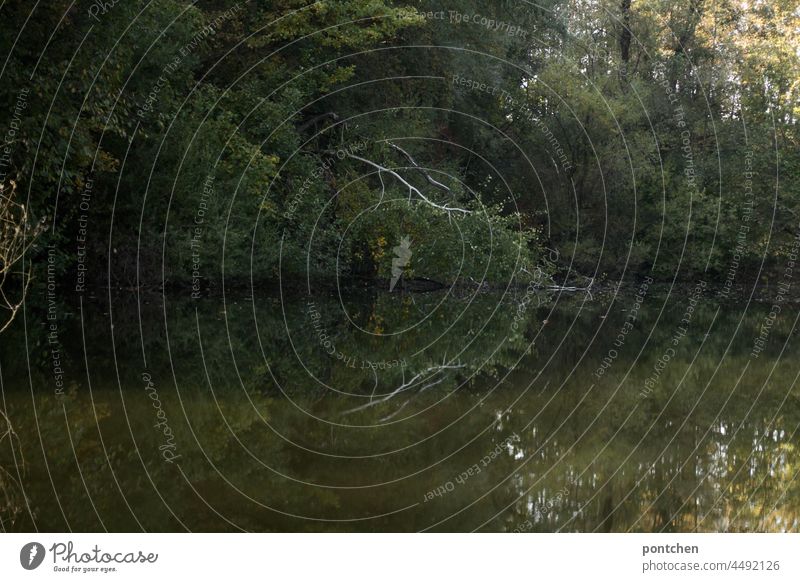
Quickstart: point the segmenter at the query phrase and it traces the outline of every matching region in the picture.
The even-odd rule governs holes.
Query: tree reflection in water
[[[700,301],[688,332],[646,396],[641,392],[683,317],[686,297],[649,298],[612,362],[599,377],[595,374],[626,321],[625,299],[549,296],[520,309],[521,295],[380,294],[339,297],[235,299],[221,312],[218,302],[170,302],[145,308],[140,329],[136,305],[117,299],[112,335],[107,317],[71,321],[73,337],[86,337],[90,365],[88,376],[81,342],[65,344],[68,390],[64,398],[55,397],[43,337],[29,336],[30,384],[23,354],[9,352],[10,346],[26,346],[12,335],[1,356],[4,404],[16,430],[19,447],[2,449],[2,526],[9,530],[108,530],[407,531],[799,531],[798,436],[799,413],[794,343],[789,324],[775,323],[768,348],[755,359],[749,353],[764,313],[761,308],[741,310]],[[147,370],[172,429],[179,459],[170,464],[158,453],[163,440],[156,412],[140,377]],[[309,317],[310,299],[318,315]]]

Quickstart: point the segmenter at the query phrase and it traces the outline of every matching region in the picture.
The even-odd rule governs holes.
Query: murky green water
[[[0,342],[4,406],[17,432],[1,441],[3,527],[8,530],[395,531],[800,531],[798,340],[794,331],[797,310],[787,304],[773,321],[765,304],[718,304],[708,297],[693,299],[692,291],[670,296],[634,288],[622,297],[553,296],[354,293],[307,296],[302,292],[265,293],[263,297],[192,300],[180,297],[114,297],[112,309],[104,296],[58,310],[53,331],[43,312],[31,309]],[[64,396],[55,381],[53,346],[62,375]]]

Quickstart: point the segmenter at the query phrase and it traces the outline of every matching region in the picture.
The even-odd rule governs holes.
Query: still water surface
[[[340,291],[308,297],[302,292],[208,299],[120,296],[110,301],[102,296],[58,311],[57,344],[48,344],[46,317],[29,309],[0,346],[3,402],[17,435],[2,441],[0,515],[6,530],[139,531],[800,531],[798,341],[794,330],[797,310],[788,306],[763,334],[769,309],[761,304],[717,303],[706,293],[663,294],[634,288],[618,296],[499,294],[395,294]],[[53,345],[58,346],[64,396],[54,377]]]

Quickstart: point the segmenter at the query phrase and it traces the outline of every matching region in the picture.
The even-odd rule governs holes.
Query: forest
[[[3,2],[4,27],[20,33],[2,35],[2,103],[3,297],[12,315],[26,289],[44,294],[49,275],[69,297],[93,285],[126,288],[184,287],[199,295],[226,285],[303,281],[359,283],[389,280],[396,247],[405,236],[414,254],[400,268],[404,281],[427,280],[442,284],[585,285],[613,281],[694,282],[702,273],[721,294],[744,285],[779,280],[796,253],[800,211],[800,100],[800,15],[797,0],[741,1],[665,0],[462,1],[450,8],[433,1],[343,0],[70,2],[53,0],[31,11],[28,1]]]
[[[239,531],[800,532],[800,393],[797,388],[800,223],[800,0],[308,0],[3,0],[0,8],[0,382],[0,531]]]

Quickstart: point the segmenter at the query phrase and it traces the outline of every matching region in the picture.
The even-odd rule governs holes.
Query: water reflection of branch
[[[6,469],[0,466],[0,493],[4,499],[2,505],[0,505],[0,531],[8,531],[9,525],[13,525],[15,519],[22,511],[22,502],[15,502],[15,492],[24,492],[21,483]],[[18,436],[14,430],[8,417],[3,411],[0,411],[0,416],[5,424],[5,430],[0,436],[0,443],[8,437],[10,446],[14,450],[16,441],[16,448],[18,449],[21,461],[19,467],[24,473],[25,469],[25,460]],[[7,512],[10,517],[6,518],[2,514]],[[11,484],[6,486],[6,478]],[[24,499],[24,493],[22,495]]]
[[[371,400],[366,404],[347,410],[342,414],[346,415],[361,411],[386,402],[400,394],[413,388],[424,380],[430,380],[435,376],[446,370],[459,369],[464,367],[464,364],[454,365],[443,364],[428,368],[416,374],[408,381],[404,380],[399,386],[386,396],[377,400]],[[444,381],[445,377],[443,376],[422,385],[415,394],[420,394],[428,389],[437,385]],[[409,399],[397,410],[391,416],[395,414],[411,400]]]
[[[13,448],[15,440],[19,451],[20,455],[23,466],[24,467],[25,462],[18,436],[14,430],[9,418],[4,411],[0,410],[0,416],[5,424],[5,431],[0,436],[0,443],[8,437],[10,445]]]
[[[589,294],[590,300],[592,296],[591,291],[595,281],[595,277],[587,277],[588,283],[584,287],[560,285],[555,281],[552,275],[547,275],[550,281],[550,285],[534,285],[534,288],[542,290],[553,291],[576,292],[583,291]],[[525,268],[521,266],[520,271],[525,273],[535,278],[535,275]]]

